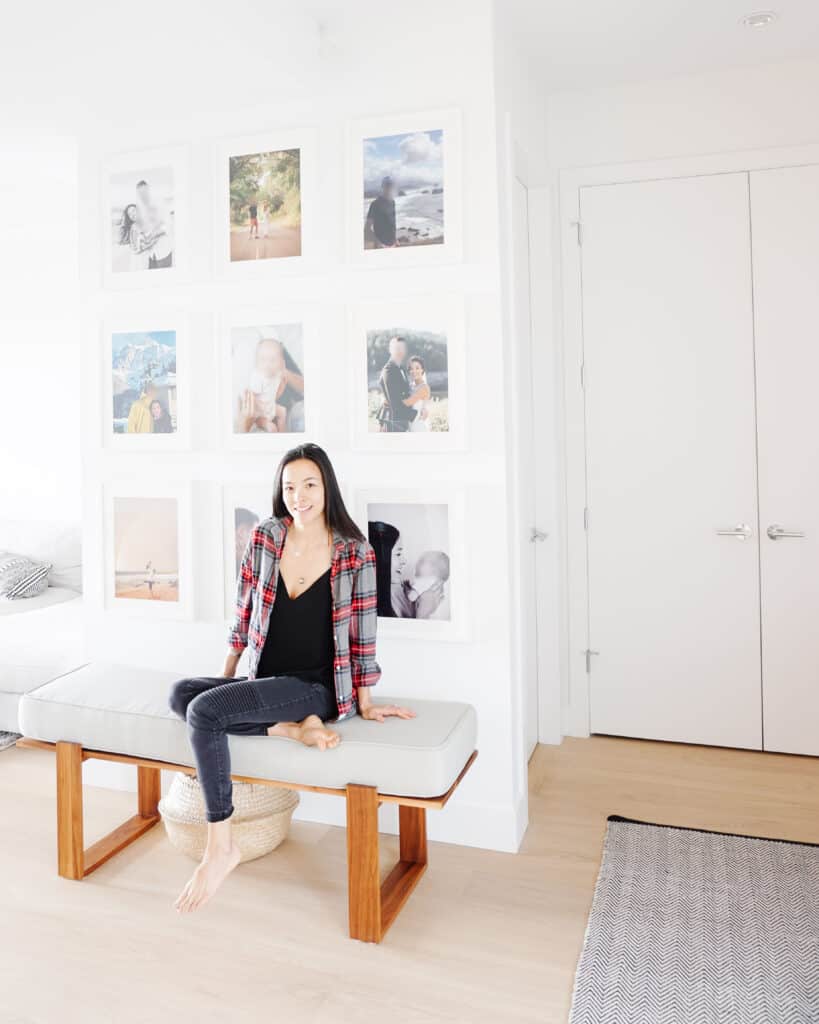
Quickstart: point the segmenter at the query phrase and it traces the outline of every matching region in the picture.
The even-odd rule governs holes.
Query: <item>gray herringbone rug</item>
[[[816,1024],[819,1020],[819,846],[640,823],[613,816],[609,819],[601,867],[575,983],[570,1024]]]

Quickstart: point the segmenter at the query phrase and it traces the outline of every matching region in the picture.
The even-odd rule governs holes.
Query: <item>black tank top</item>
[[[271,612],[267,634],[256,672],[257,678],[279,675],[293,675],[306,680],[322,682],[335,693],[333,673],[334,643],[330,581],[330,567],[296,599],[290,597],[281,572],[279,572],[276,595]]]

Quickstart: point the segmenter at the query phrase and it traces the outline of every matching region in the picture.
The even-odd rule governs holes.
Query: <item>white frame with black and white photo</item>
[[[310,306],[272,306],[236,309],[223,312],[218,321],[219,334],[216,347],[220,385],[219,393],[221,432],[226,446],[240,451],[283,452],[297,444],[310,440],[318,434],[320,420],[320,370],[318,325],[320,311]],[[234,329],[291,324],[300,324],[303,349],[303,362],[302,371],[305,381],[304,411],[305,415],[305,430],[297,432],[261,432],[242,434],[234,431],[232,333]]]
[[[101,168],[100,211],[101,265],[103,285],[111,289],[124,289],[166,287],[189,279],[191,250],[190,225],[190,152],[188,145],[112,155],[104,161]],[[126,270],[114,271],[113,266],[113,222],[112,217],[114,188],[113,177],[132,173],[135,187],[139,180],[148,180],[151,170],[163,170],[168,168],[172,174],[173,206],[173,260],[171,266],[152,269]]]
[[[384,116],[353,121],[348,128],[347,236],[348,255],[351,263],[373,267],[397,267],[440,264],[459,262],[462,252],[463,183],[462,166],[461,113],[456,108],[396,116]],[[365,179],[364,144],[366,140],[427,133],[441,130],[443,138],[443,242],[431,244],[411,244],[397,247],[368,249],[364,247],[365,203],[364,183]]]
[[[317,233],[320,221],[316,207],[317,190],[316,185],[317,136],[314,128],[291,128],[221,141],[216,147],[214,171],[215,193],[213,208],[214,270],[218,278],[238,281],[251,280],[282,273],[305,272],[314,266],[323,240]],[[231,259],[230,160],[233,157],[285,151],[299,149],[300,231],[300,253],[292,255],[235,261]]]
[[[351,446],[355,449],[390,452],[435,451],[462,450],[466,444],[465,371],[465,299],[458,295],[441,296],[420,296],[411,300],[401,298],[395,301],[363,302],[348,308],[348,324],[350,360],[349,390],[352,404],[351,424]],[[445,336],[447,364],[447,430],[379,432],[370,430],[369,344],[368,331],[380,327],[441,333]],[[409,346],[407,361],[415,354]]]
[[[189,448],[191,443],[191,392],[192,376],[191,371],[188,321],[186,315],[178,311],[159,311],[149,314],[133,314],[107,318],[101,325],[100,365],[102,374],[102,386],[103,406],[101,412],[101,433],[103,446],[120,451],[139,452],[177,451]],[[113,430],[113,335],[128,334],[148,334],[170,331],[175,333],[177,408],[177,430],[168,434],[152,433],[118,433]]]
[[[466,527],[465,498],[462,488],[434,483],[427,487],[356,488],[351,513],[365,536],[369,537],[369,508],[373,505],[444,505],[447,510],[449,577],[446,585],[451,609],[449,619],[423,619],[379,616],[377,628],[379,636],[384,636],[452,641],[464,641],[469,639],[467,604],[470,592],[466,546]]]
[[[104,592],[104,606],[108,612],[129,617],[156,619],[189,619],[193,618],[194,594],[192,520],[192,500],[190,484],[165,482],[142,478],[108,480],[103,484]],[[137,599],[117,597],[115,591],[115,502],[116,498],[171,498],[176,500],[177,526],[177,542],[179,599],[175,601]]]
[[[273,475],[268,484],[264,485],[257,482],[240,483],[234,482],[223,485],[222,492],[223,575],[223,595],[225,620],[227,624],[233,620],[235,608],[234,603],[237,581],[235,561],[236,554],[235,511],[238,504],[247,507],[260,516],[260,521],[272,515]]]

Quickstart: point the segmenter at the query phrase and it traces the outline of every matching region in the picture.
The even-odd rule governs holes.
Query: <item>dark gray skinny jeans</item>
[[[304,680],[296,676],[280,675],[250,680],[246,677],[193,677],[180,679],[171,686],[169,707],[187,722],[189,739],[194,753],[208,821],[217,822],[230,817],[233,812],[230,756],[227,734],[266,735],[269,726],[281,721],[300,721],[314,713],[324,721],[337,717],[338,711],[334,692],[322,683]]]

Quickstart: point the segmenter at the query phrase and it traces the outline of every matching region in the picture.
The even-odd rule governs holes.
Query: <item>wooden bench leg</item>
[[[81,880],[115,854],[137,839],[160,820],[158,805],[161,789],[161,768],[137,764],[138,782],[138,812],[88,848],[84,850],[83,814],[82,764],[86,754],[80,744],[58,740],[56,744],[57,760],[57,808],[58,872],[60,876],[74,880]]]
[[[347,788],[347,832],[349,937],[379,943],[409,897],[427,866],[426,811],[421,807],[399,805],[399,829],[400,859],[381,884],[379,866],[378,823],[379,798],[375,787],[350,784]]]

